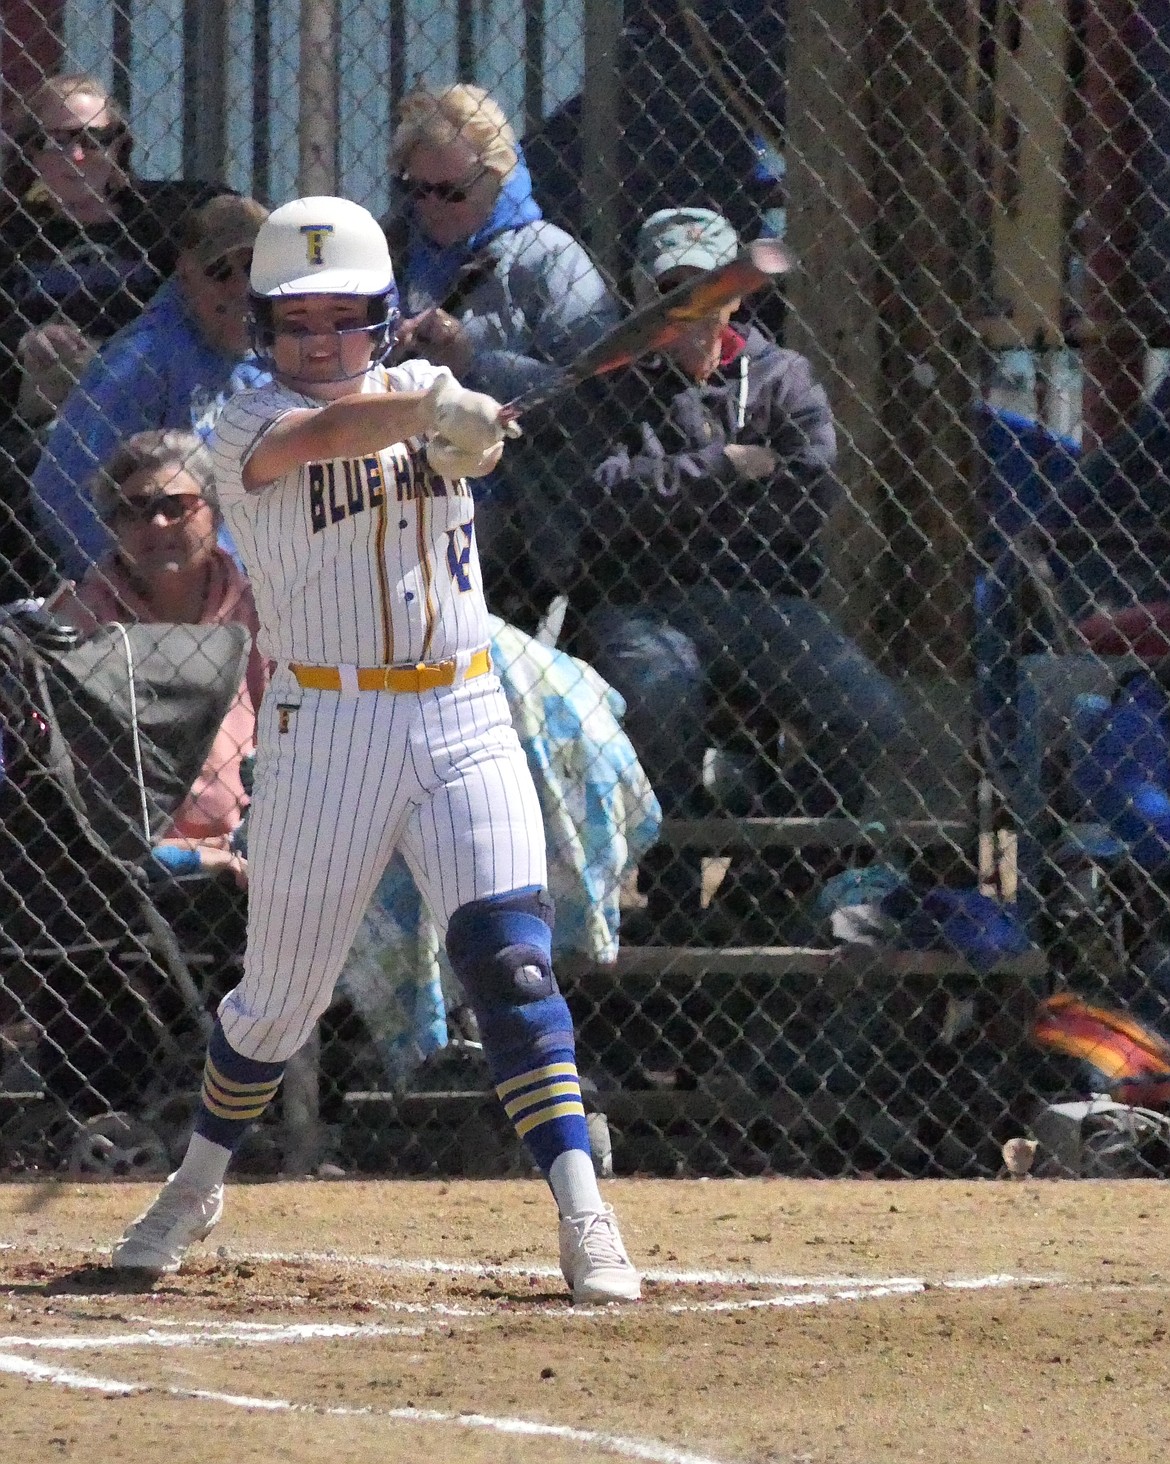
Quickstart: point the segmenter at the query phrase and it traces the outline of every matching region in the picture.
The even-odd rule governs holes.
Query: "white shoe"
[[[172,1174],[149,1207],[133,1221],[113,1247],[112,1262],[115,1268],[159,1275],[178,1271],[186,1250],[190,1245],[207,1237],[220,1219],[223,1211],[224,1189],[222,1183],[208,1193],[178,1181]]]
[[[570,1288],[574,1304],[623,1300],[638,1300],[640,1296],[640,1278],[624,1247],[612,1207],[606,1204],[600,1212],[590,1212],[560,1219],[559,1233],[561,1269]]]

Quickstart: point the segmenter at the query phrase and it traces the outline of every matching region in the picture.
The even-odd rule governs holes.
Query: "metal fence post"
[[[337,192],[339,127],[337,34],[338,30],[338,0],[301,0],[300,75],[300,99],[298,119],[298,189],[302,196],[330,195]]]
[[[621,84],[619,66],[623,0],[584,0],[584,76],[582,96],[582,163],[583,233],[595,260],[611,280],[617,267],[619,219],[619,190],[618,147],[621,129]]]

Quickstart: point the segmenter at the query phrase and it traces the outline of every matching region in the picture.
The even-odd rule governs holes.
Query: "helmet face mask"
[[[364,374],[371,364],[379,364],[390,356],[401,318],[397,287],[393,285],[381,294],[359,297],[367,302],[367,324],[332,331],[341,341],[358,334],[368,336],[369,350],[365,363],[359,371],[338,375],[335,380],[353,379]],[[294,300],[297,296],[269,297],[253,293],[249,296],[251,308],[249,320],[251,345],[255,354],[268,370],[275,370],[274,351],[277,335],[303,339],[318,333],[293,324],[278,328],[275,319],[275,298]]]
[[[271,212],[255,240],[250,280],[252,347],[263,363],[274,370],[273,353],[277,335],[275,301],[326,296],[362,299],[366,306],[366,324],[332,331],[341,342],[359,331],[369,337],[369,352],[360,370],[335,376],[334,381],[351,379],[388,355],[402,314],[385,235],[369,211],[348,200],[326,196],[297,199]],[[304,338],[311,333],[293,325],[279,335]]]

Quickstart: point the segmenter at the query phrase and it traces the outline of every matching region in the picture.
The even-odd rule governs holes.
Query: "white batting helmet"
[[[261,227],[254,243],[250,280],[252,343],[258,357],[270,363],[274,340],[273,301],[279,298],[315,294],[358,296],[368,300],[367,323],[372,359],[383,359],[391,348],[401,316],[399,297],[384,231],[367,209],[343,198],[321,196],[296,199],[272,212]]]
[[[324,196],[299,198],[272,211],[261,227],[254,243],[250,282],[252,294],[267,298],[321,293],[367,296],[382,295],[395,286],[394,275],[384,232],[372,215],[360,205],[341,198]]]

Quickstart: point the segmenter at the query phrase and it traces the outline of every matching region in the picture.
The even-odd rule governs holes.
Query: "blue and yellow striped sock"
[[[496,1090],[519,1138],[525,1143],[534,1160],[546,1177],[558,1155],[571,1149],[589,1150],[589,1139],[574,1052],[570,1049],[548,1054],[548,1059],[497,1084]]]
[[[217,1019],[210,1041],[204,1068],[200,1110],[195,1123],[195,1132],[211,1142],[233,1151],[251,1124],[259,1119],[277,1092],[285,1067],[285,1062],[265,1063],[241,1055],[230,1046]]]

